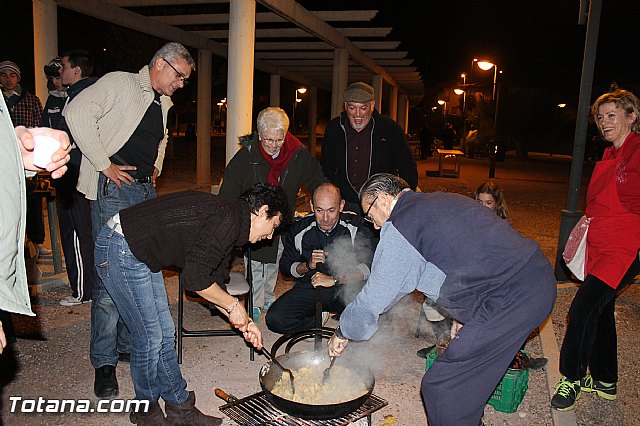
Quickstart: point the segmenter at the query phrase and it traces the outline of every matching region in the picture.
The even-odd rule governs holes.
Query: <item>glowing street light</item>
[[[223,131],[225,124],[224,124],[222,111],[225,110],[226,112],[227,103],[227,99],[223,97],[216,105],[218,106],[219,128],[220,131]]]
[[[298,97],[298,94],[302,94],[306,93],[307,89],[308,88],[302,87],[298,88],[297,88],[295,92],[295,96],[293,104],[292,123],[292,133],[294,133],[296,128],[295,123],[296,125],[295,118],[295,114],[297,103],[303,102],[302,101],[302,99]]]
[[[493,144],[492,151],[490,155],[490,166],[489,177],[490,179],[494,178],[495,174],[495,159],[497,151],[497,144],[496,140],[498,116],[498,99],[499,93],[496,93],[497,80],[498,68],[497,64],[484,60],[480,61],[474,58],[473,62],[475,62],[480,69],[484,71],[489,71],[492,67],[494,70],[493,86],[492,101],[495,101],[494,123],[493,134]]]
[[[497,65],[491,62],[485,61],[478,61],[477,64],[478,68],[482,70],[487,71],[491,69],[493,66],[494,70],[493,89],[492,97],[492,100],[495,100],[496,96],[496,83],[497,79],[498,67]]]
[[[479,68],[485,71],[486,71],[492,68],[494,65],[493,63],[486,61],[478,61],[477,64]]]
[[[458,95],[463,95],[462,117],[463,121],[463,140],[466,140],[466,133],[467,135],[466,128],[466,92],[467,89],[466,84],[466,77],[467,77],[465,73],[460,74],[460,76],[463,80],[463,89],[454,89],[454,93]],[[473,61],[472,64],[473,66]]]
[[[566,103],[561,103],[557,105],[559,107],[557,108],[562,108],[566,107]]]
[[[445,116],[446,118],[447,102],[444,100],[437,100],[438,104],[443,106],[443,116]]]

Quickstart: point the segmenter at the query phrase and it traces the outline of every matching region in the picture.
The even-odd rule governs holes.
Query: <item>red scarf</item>
[[[276,158],[272,158],[272,156],[265,152],[261,142],[258,143],[260,152],[263,157],[270,166],[271,167],[267,179],[267,183],[275,185],[279,185],[280,173],[286,168],[298,149],[304,145],[293,135],[291,133],[287,132],[285,136],[285,140]]]

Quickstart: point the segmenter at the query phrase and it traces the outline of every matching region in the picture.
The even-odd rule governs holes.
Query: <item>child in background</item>
[[[473,196],[474,199],[497,214],[502,219],[509,221],[509,214],[504,195],[498,185],[491,181],[488,181],[479,186],[476,190]],[[524,367],[528,369],[539,369],[545,366],[548,362],[547,358],[531,358],[524,352],[522,352],[522,357],[524,361]],[[522,348],[524,350],[524,342]]]
[[[474,199],[486,207],[490,208],[493,211],[501,218],[509,221],[509,214],[505,199],[498,185],[491,181],[484,183],[477,188],[473,196]]]

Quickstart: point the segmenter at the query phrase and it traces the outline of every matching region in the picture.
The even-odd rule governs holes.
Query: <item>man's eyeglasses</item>
[[[184,85],[187,85],[189,83],[188,78],[186,75],[176,69],[169,61],[164,58],[160,58],[171,67],[176,74],[178,78],[182,81]]]
[[[277,139],[273,139],[260,137],[260,140],[270,145],[281,145],[284,143],[285,139],[283,138]]]
[[[376,196],[371,203],[366,211],[364,215],[364,219],[371,223],[373,223],[373,220],[369,214],[373,206],[377,200],[378,198],[378,196]]]

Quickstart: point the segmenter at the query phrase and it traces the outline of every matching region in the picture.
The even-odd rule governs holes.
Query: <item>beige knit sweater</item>
[[[120,150],[134,132],[154,98],[154,91],[151,84],[148,66],[144,66],[137,74],[125,72],[114,72],[106,74],[95,83],[84,90],[65,107],[63,114],[74,138],[83,155],[77,188],[82,193],[90,200],[96,200],[99,172],[109,167],[111,163],[109,158]],[[165,135],[158,148],[158,155],[154,165],[161,173],[168,137],[166,126],[168,110],[173,106],[170,97],[162,95],[161,104]]]

